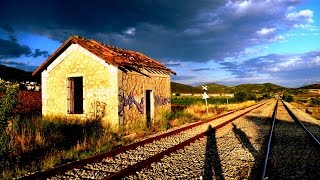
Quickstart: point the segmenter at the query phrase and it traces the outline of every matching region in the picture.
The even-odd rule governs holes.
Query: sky
[[[209,83],[217,83],[227,85],[236,85],[246,83],[272,83],[287,87],[298,87],[305,84],[320,83],[320,1],[316,0],[174,0],[110,0],[106,1],[96,0],[84,1],[66,0],[48,0],[44,1],[34,0],[2,0],[0,8],[0,64],[25,70],[32,71],[40,65],[72,35],[77,35],[126,49],[137,51],[157,60],[176,72],[176,76],[172,75],[172,81],[192,85],[199,85]]]

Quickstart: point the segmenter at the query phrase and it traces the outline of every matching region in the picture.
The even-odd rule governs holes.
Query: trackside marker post
[[[207,93],[208,87],[206,86],[202,86],[202,88],[204,91],[204,93],[202,99],[205,99],[206,107],[206,113],[208,117],[208,107],[207,100],[209,97],[209,95]]]

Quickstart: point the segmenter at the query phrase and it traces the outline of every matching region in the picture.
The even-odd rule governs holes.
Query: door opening
[[[152,109],[151,103],[152,99],[151,100],[152,94],[152,90],[146,90],[146,123],[147,127],[150,127],[151,123],[152,115],[151,111]]]

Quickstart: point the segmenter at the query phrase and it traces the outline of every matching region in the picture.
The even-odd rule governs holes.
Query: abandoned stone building
[[[43,116],[55,116],[78,119],[101,119],[103,123],[111,124],[114,127],[122,126],[128,128],[135,123],[144,123],[148,125],[159,119],[160,114],[164,111],[170,111],[170,75],[176,73],[155,60],[140,53],[115,47],[98,42],[97,41],[76,36],[72,36],[59,48],[40,66],[33,73],[34,76],[41,75],[42,102],[42,112]]]

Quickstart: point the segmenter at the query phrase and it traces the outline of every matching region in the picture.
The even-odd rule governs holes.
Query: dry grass
[[[109,151],[114,147],[126,144],[130,142],[129,140],[123,140],[120,134],[112,130],[110,126],[102,125],[99,120],[80,121],[75,119],[70,119],[67,121],[61,117],[51,117],[42,119],[41,117],[33,117],[30,119],[26,119],[18,121],[12,121],[7,129],[7,134],[11,137],[8,144],[10,151],[5,158],[0,160],[0,169],[2,172],[0,175],[0,179],[11,179],[29,172],[44,170],[72,161],[80,159],[97,154]],[[15,162],[11,160],[15,158]]]
[[[217,105],[209,104],[208,107],[208,115],[206,112],[206,106],[202,103],[198,103],[188,106],[186,109],[182,110],[178,110],[172,113],[171,117],[169,119],[169,124],[173,127],[179,126],[184,124],[206,119],[217,115],[229,110],[234,110],[243,108],[256,104],[256,102],[254,101],[246,101],[246,102],[230,104],[223,104]]]
[[[206,112],[206,107],[204,104],[200,103],[195,104],[188,107],[183,111],[194,116],[200,119],[208,118],[209,117],[216,116],[216,115],[229,110],[234,110],[243,108],[256,104],[256,102],[254,101],[246,101],[246,102],[231,104],[225,104],[217,105],[209,104],[208,107],[208,115]]]
[[[234,110],[248,107],[253,105],[256,104],[256,101],[250,100],[252,101],[248,101],[240,103],[228,104],[229,105],[224,104],[222,105],[218,105],[218,108],[225,108],[227,110]]]
[[[309,114],[314,118],[320,120],[320,107],[316,105],[316,106],[314,105],[312,106],[306,103],[304,104],[305,103],[291,102],[289,103],[291,104],[297,108]]]

